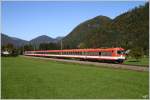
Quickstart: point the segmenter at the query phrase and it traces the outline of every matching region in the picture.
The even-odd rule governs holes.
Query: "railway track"
[[[141,66],[130,65],[120,64],[105,63],[96,62],[86,61],[71,60],[69,59],[70,60],[66,59],[51,58],[46,58],[40,57],[26,56],[20,56],[23,57],[29,58],[42,59],[49,60],[62,62],[75,63],[89,65],[95,65],[97,67],[105,67],[109,68],[124,69],[128,70],[141,71],[149,71],[149,67]]]

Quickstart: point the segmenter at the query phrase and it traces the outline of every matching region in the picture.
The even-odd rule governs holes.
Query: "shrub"
[[[136,61],[139,61],[140,57],[141,59],[143,55],[143,50],[140,48],[134,48],[134,50],[133,48],[129,54],[130,56],[136,59]]]

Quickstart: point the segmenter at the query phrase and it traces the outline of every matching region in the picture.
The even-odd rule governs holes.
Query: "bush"
[[[140,48],[134,48],[134,50],[133,48],[129,54],[130,56],[136,59],[136,61],[139,61],[140,57],[141,59],[143,55],[143,50]]]

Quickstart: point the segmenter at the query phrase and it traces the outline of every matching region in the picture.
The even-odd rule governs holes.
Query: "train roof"
[[[116,48],[98,48],[92,49],[94,48],[82,49],[71,49],[57,50],[43,50],[29,51],[32,52],[94,52],[107,51],[121,50],[125,50],[122,48],[118,47]]]

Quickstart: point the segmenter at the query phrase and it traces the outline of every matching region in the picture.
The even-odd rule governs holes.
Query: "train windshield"
[[[125,51],[124,50],[121,50],[117,51],[117,54],[125,54]]]

